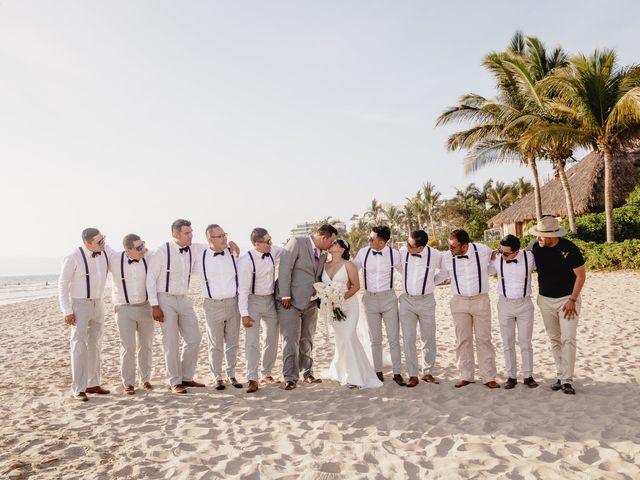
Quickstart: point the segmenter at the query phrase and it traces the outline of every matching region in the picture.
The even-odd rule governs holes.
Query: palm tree
[[[512,203],[515,196],[513,191],[511,187],[503,182],[497,181],[494,186],[488,189],[487,194],[487,201],[493,206],[498,207],[500,211],[501,211]]]
[[[426,208],[430,226],[431,226],[432,236],[435,236],[435,224],[434,220],[436,211],[437,211],[441,195],[441,192],[436,190],[434,185],[430,182],[426,182],[423,186],[421,192],[420,192]]]
[[[523,177],[519,177],[519,179],[511,183],[511,187],[514,192],[515,197],[518,199],[522,198],[527,194],[532,191],[533,187],[530,182],[526,181]]]
[[[374,198],[371,202],[369,209],[365,212],[364,216],[369,219],[370,223],[375,224],[379,223],[383,210],[382,205]]]
[[[367,240],[369,233],[369,226],[366,221],[360,219],[346,234],[344,237],[350,245],[350,251],[353,258],[357,254],[358,250],[367,244]]]
[[[555,142],[593,148],[602,156],[604,163],[604,190],[607,242],[614,242],[613,209],[613,172],[612,167],[613,157],[639,145],[640,131],[640,66],[618,67],[616,53],[612,50],[596,50],[591,56],[579,54],[571,58],[570,65],[558,70],[541,82],[545,91],[551,93],[556,100],[551,105],[553,113],[562,119],[563,123],[541,122],[529,131],[523,138],[523,145],[531,145]]]
[[[411,224],[417,229],[422,229],[424,225],[424,221],[427,214],[425,210],[425,206],[422,200],[421,192],[420,190],[412,197],[406,197],[407,205],[405,209],[410,211],[414,220]]]
[[[394,206],[391,206],[387,209],[382,211],[385,218],[388,223],[393,237],[398,241],[402,236],[402,227],[404,220],[404,214],[401,210]]]

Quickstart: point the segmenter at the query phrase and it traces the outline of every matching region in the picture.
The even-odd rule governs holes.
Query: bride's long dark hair
[[[345,240],[341,239],[336,239],[336,243],[341,246],[344,250],[342,257],[345,260],[350,260],[350,245]]]

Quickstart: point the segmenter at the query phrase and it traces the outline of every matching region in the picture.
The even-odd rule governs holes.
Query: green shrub
[[[628,205],[636,205],[640,206],[640,185],[639,185],[635,187],[635,188],[629,195],[627,198],[626,203]]]
[[[621,242],[605,243],[586,242],[578,240],[572,240],[581,250],[585,259],[585,268],[592,270],[599,270],[640,269],[640,239],[629,239]]]
[[[614,231],[614,236],[617,241],[640,238],[640,205],[630,204],[622,207],[613,209]],[[596,242],[600,243],[606,241],[606,220],[605,213],[596,213],[588,214],[576,217],[577,237],[581,240],[588,242]],[[568,223],[567,219],[563,219],[561,223],[564,228],[568,230]],[[569,234],[570,239],[576,238],[575,234]]]

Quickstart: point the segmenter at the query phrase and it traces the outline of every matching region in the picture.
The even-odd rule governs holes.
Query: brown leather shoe
[[[148,391],[153,390],[154,387],[153,386],[150,382],[144,382],[141,386],[143,390],[147,390]]]
[[[312,375],[308,375],[308,376],[304,378],[303,382],[305,383],[314,384],[321,383],[322,381],[322,379],[318,378],[316,378]]]
[[[186,388],[185,388],[180,384],[176,384],[178,385],[172,385],[170,388],[173,393],[178,394],[186,394],[187,392]]]
[[[108,394],[111,392],[110,391],[105,389],[100,386],[92,386],[94,387],[89,387],[86,389],[86,393],[97,394]]]
[[[250,379],[248,389],[245,391],[248,393],[253,393],[257,391],[258,391],[258,383],[255,381]]]
[[[182,386],[185,387],[205,387],[206,385],[202,383],[197,382],[192,380],[188,381],[183,380],[182,382]]]
[[[281,382],[274,379],[274,377],[270,376],[264,376],[260,381],[260,383],[265,384],[272,384],[281,383]]]
[[[518,381],[514,378],[508,378],[504,385],[504,388],[507,389],[512,389],[516,386],[517,382]]]
[[[398,374],[394,374],[393,377],[393,381],[394,381],[400,386],[406,386],[406,383],[403,378],[402,375]]]
[[[453,386],[456,388],[460,388],[471,384],[476,382],[463,380],[461,379]]]
[[[418,385],[419,384],[419,380],[418,377],[412,377],[411,376],[406,384],[407,387],[414,387]]]
[[[80,392],[80,393],[72,395],[72,398],[75,400],[83,402],[87,402],[89,400],[85,392]]]
[[[125,385],[124,388],[124,393],[131,395],[135,394],[135,390],[133,385]]]
[[[530,388],[534,388],[538,387],[538,383],[532,378],[534,377],[528,377],[523,380],[524,385],[528,386]]]
[[[425,374],[421,376],[420,375],[420,379],[425,382],[435,384],[439,384],[439,381],[436,379],[430,374]]]
[[[226,387],[224,383],[224,380],[218,380],[216,383],[215,389],[218,390],[224,390]]]
[[[376,372],[376,374],[378,378],[381,382],[384,382],[384,379],[383,372]]]
[[[229,381],[230,384],[236,388],[242,388],[243,386],[240,382],[239,383],[235,377],[230,377],[228,381]]]
[[[493,380],[483,384],[490,389],[495,389],[500,388],[500,385],[496,382]]]
[[[284,390],[292,390],[296,388],[296,382],[291,381],[287,381],[285,385]]]

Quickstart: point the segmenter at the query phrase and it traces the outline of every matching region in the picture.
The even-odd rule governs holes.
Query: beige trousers
[[[152,363],[152,350],[154,331],[154,322],[149,302],[141,305],[118,305],[114,307],[116,322],[120,338],[120,358],[121,374],[123,385],[135,385],[136,375],[136,355],[137,359],[138,372],[140,376],[140,383],[150,382]]]
[[[362,298],[369,331],[374,368],[375,372],[383,372],[382,340],[383,342],[382,323],[384,322],[387,337],[390,349],[393,370],[393,374],[401,374],[401,362],[400,333],[398,309],[398,299],[394,290],[377,293],[365,292]]]
[[[222,371],[223,355],[226,363],[226,378],[235,377],[235,372],[239,342],[240,320],[237,297],[218,300],[204,298],[204,308],[206,320],[206,328],[208,340],[208,353],[209,365],[214,381],[223,380]]]
[[[71,391],[75,395],[86,391],[87,387],[99,386],[101,382],[101,354],[104,318],[103,300],[81,299],[72,299],[71,303],[76,322],[70,331],[70,346],[72,377]]]
[[[435,312],[436,304],[433,294],[414,296],[404,293],[400,296],[399,305],[399,314],[403,340],[405,363],[409,377],[417,377],[419,373],[419,368],[416,343],[417,339],[416,329],[419,325],[422,345],[422,368],[421,373],[432,375],[436,354],[436,333]]]
[[[474,296],[466,297],[455,294],[450,301],[450,306],[456,334],[456,356],[461,380],[474,381],[475,366],[473,341],[475,337],[479,371],[482,382],[486,383],[495,379],[496,374],[495,353],[491,337],[491,308],[488,293]]]
[[[260,359],[260,341],[261,331],[264,331],[264,346],[262,352],[262,377],[271,376],[273,367],[277,358],[279,338],[279,326],[275,303],[274,295],[257,295],[251,294],[248,298],[248,312],[255,324],[251,327],[245,329],[245,344],[247,379],[257,381]]]
[[[505,363],[505,369],[509,378],[517,379],[516,347],[516,326],[517,328],[517,335],[521,353],[523,378],[532,377],[533,367],[532,336],[534,320],[534,307],[530,296],[514,299],[508,299],[500,294],[497,307],[501,335],[503,342],[503,347]]]

